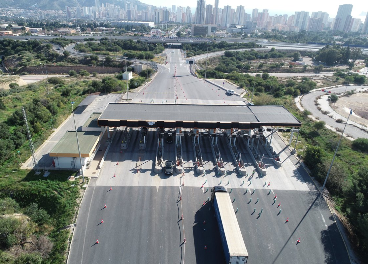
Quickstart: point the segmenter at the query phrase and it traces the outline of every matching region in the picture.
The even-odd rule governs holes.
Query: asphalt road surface
[[[238,209],[237,217],[245,243],[249,253],[249,263],[349,263],[348,255],[336,225],[326,204],[318,193],[311,180],[296,158],[292,156],[281,139],[275,134],[272,142],[273,150],[279,154],[283,165],[279,168],[275,167],[272,162],[267,162],[267,176],[242,177],[236,174],[229,150],[224,138],[219,139],[221,153],[227,157],[227,174],[220,176],[214,169],[208,138],[203,136],[200,144],[207,174],[199,175],[193,171],[193,137],[186,133],[182,138],[183,145],[184,175],[175,173],[171,176],[153,172],[158,136],[154,130],[150,130],[147,135],[147,149],[139,150],[139,131],[133,131],[131,141],[127,150],[120,150],[120,137],[122,132],[118,130],[115,136],[98,179],[92,179],[86,191],[79,213],[76,227],[72,242],[68,263],[187,263],[192,264],[225,263],[218,227],[211,204],[207,202],[210,196],[210,188],[221,183],[230,191],[234,210]],[[161,101],[151,103],[173,103],[176,95],[180,100],[206,103],[223,101],[225,91],[216,89],[201,80],[192,77],[178,50],[167,50],[169,64],[159,67],[159,73],[149,86],[134,95],[133,101],[148,100]],[[255,169],[247,151],[242,148],[249,173]],[[235,96],[226,97],[227,102],[241,99]],[[302,243],[295,243],[299,238]]]
[[[301,101],[303,108],[311,112],[314,117],[319,118],[320,121],[324,121],[329,126],[343,130],[345,125],[344,123],[338,123],[332,118],[327,115],[323,114],[317,107],[314,102],[318,96],[326,94],[326,93],[322,91],[317,90],[309,93],[303,96]],[[352,125],[348,124],[346,127],[345,133],[353,138],[368,138],[368,133]],[[350,91],[363,87],[361,86],[343,86],[336,88],[329,88],[328,90],[332,93],[341,93],[346,91]]]

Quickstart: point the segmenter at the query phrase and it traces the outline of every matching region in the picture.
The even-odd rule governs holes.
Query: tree
[[[322,151],[320,147],[316,146],[308,145],[305,151],[304,156],[304,161],[307,166],[311,168],[314,168],[316,165],[321,163],[322,161]]]
[[[265,80],[267,80],[269,78],[269,74],[267,73],[263,73],[262,75],[262,79]]]
[[[317,131],[323,129],[325,126],[325,122],[323,121],[319,121],[315,122],[313,126]]]
[[[315,67],[314,68],[314,72],[316,73],[320,73],[323,69],[323,65],[319,65]]]
[[[338,96],[336,94],[332,94],[329,96],[329,100],[333,103],[336,103],[338,99]]]
[[[176,34],[177,37],[180,38],[182,33],[180,32],[182,31],[177,31]]]
[[[79,71],[79,75],[82,76],[88,77],[90,74],[88,71],[82,69]]]
[[[77,72],[74,70],[70,70],[69,72],[69,76],[72,77],[73,77],[77,76]]]
[[[299,61],[300,59],[300,53],[299,52],[295,52],[294,54],[293,52],[293,61]]]
[[[63,53],[64,57],[67,58],[72,54],[68,51],[66,49]]]
[[[358,138],[353,141],[352,146],[355,150],[358,150],[362,152],[368,153],[368,139],[364,138]]]

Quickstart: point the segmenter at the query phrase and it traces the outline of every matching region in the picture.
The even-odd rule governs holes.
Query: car
[[[172,133],[168,133],[167,137],[166,138],[166,143],[171,144],[173,143],[173,134]]]
[[[173,173],[174,162],[172,161],[167,161],[165,162],[164,173],[167,175],[172,175]]]
[[[228,95],[233,95],[234,94],[234,90],[227,90],[226,93]]]

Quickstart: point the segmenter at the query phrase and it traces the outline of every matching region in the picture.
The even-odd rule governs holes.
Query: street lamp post
[[[337,153],[338,149],[343,137],[344,132],[348,123],[350,117],[352,113],[352,109],[351,109],[348,117],[343,130],[339,141],[337,147],[336,147],[334,155],[328,171],[323,185],[321,191],[322,193],[324,189],[330,173],[332,167]]]
[[[80,161],[80,169],[82,176],[82,181],[84,184],[84,175],[82,163],[81,156],[81,154],[79,142],[77,131],[76,122],[75,123],[75,118],[73,110],[73,106],[74,102],[71,102],[72,109],[72,113],[74,125],[76,136],[77,143],[79,155]]]

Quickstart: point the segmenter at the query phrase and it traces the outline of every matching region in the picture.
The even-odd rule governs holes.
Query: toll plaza
[[[121,130],[119,138],[119,143],[122,151],[128,148],[134,134],[135,140],[139,140],[139,149],[144,150],[148,143],[148,133],[154,133],[150,138],[150,144],[156,144],[154,168],[156,174],[163,170],[167,161],[173,161],[177,173],[181,173],[183,169],[183,137],[190,141],[190,146],[186,146],[186,150],[193,156],[193,169],[198,175],[205,172],[203,157],[205,151],[211,158],[212,168],[219,175],[226,174],[232,163],[239,175],[245,175],[256,172],[260,175],[266,175],[266,167],[265,160],[273,162],[279,168],[281,163],[277,153],[273,149],[272,144],[273,132],[280,130],[292,131],[288,145],[291,144],[294,132],[298,132],[301,124],[289,111],[282,106],[219,105],[166,104],[118,103],[109,103],[98,119],[98,125],[104,127],[109,131]],[[246,168],[252,164],[255,169],[251,172]]]

